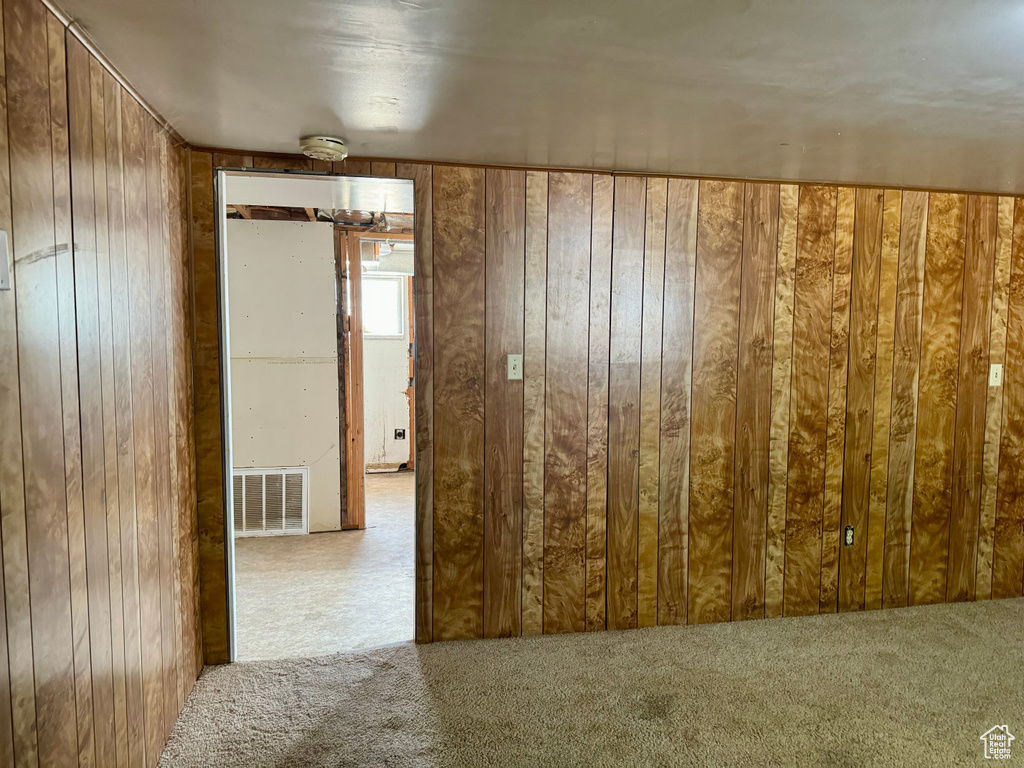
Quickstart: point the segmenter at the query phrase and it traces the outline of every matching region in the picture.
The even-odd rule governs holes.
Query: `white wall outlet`
[[[8,235],[6,231],[0,230],[0,290],[11,290],[11,278],[8,260]]]
[[[521,354],[509,354],[507,357],[507,380],[523,380],[523,363]]]
[[[994,387],[1002,386],[1003,368],[1002,364],[991,364],[990,369],[989,386]]]

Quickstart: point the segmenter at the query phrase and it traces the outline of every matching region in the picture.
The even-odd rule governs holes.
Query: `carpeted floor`
[[[201,768],[360,766],[658,766],[705,765],[939,766],[983,764],[981,733],[1002,723],[1024,743],[1024,599],[793,619],[415,646],[407,644],[323,658],[241,663],[205,671],[178,722],[159,765]]]

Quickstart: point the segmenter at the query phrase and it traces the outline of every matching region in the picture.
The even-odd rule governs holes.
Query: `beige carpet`
[[[398,646],[313,659],[242,663],[205,671],[178,722],[160,764],[167,767],[472,766],[633,766],[727,765],[924,766],[983,764],[981,734],[995,724],[1008,724],[1024,761],[1024,599],[818,617],[504,640]]]

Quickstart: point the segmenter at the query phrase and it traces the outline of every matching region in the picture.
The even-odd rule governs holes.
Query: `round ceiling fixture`
[[[314,159],[331,162],[340,162],[347,157],[348,151],[344,141],[338,138],[326,136],[307,136],[300,139],[300,148],[303,154]]]

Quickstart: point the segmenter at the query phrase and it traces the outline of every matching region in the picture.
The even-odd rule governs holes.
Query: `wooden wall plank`
[[[524,367],[523,538],[522,629],[524,636],[543,633],[544,545],[544,482],[546,334],[548,172],[528,171],[526,185],[526,255],[525,274]]]
[[[192,410],[189,388],[188,362],[191,356],[189,343],[187,255],[188,239],[185,227],[183,186],[185,149],[165,133],[165,194],[170,255],[168,267],[169,287],[168,346],[173,365],[172,405],[175,425],[171,447],[174,457],[172,480],[175,489],[174,510],[177,606],[176,623],[179,662],[179,710],[183,708],[194,686],[195,627],[193,621],[193,608],[196,604],[196,595],[192,588],[195,565],[192,555],[195,530],[193,523],[190,486],[192,474],[190,456],[191,439],[190,416]]]
[[[975,593],[979,528],[983,482],[983,460],[989,372],[990,320],[998,223],[998,198],[973,195],[968,197],[964,269],[963,304],[960,339],[959,372],[954,433],[952,493],[949,533],[949,556],[945,598],[947,602],[973,600]]]
[[[646,196],[646,179],[642,177],[616,177],[614,193],[611,315],[609,380],[607,564],[607,625],[610,630],[637,627],[637,553],[641,348],[642,305]]]
[[[925,258],[925,273],[916,457],[910,561],[910,605],[940,602],[946,594],[948,549],[952,486],[953,448],[959,365],[959,347],[965,250],[966,196],[933,192],[930,196]]]
[[[819,611],[820,593],[823,493],[828,407],[828,383],[833,264],[836,247],[837,189],[828,187],[807,185],[800,188],[799,200],[793,332],[794,340],[789,450],[784,595],[784,615],[814,614]]]
[[[332,166],[334,174],[351,175],[371,175],[371,165],[370,161],[360,160],[349,157],[342,161],[333,163]]]
[[[132,383],[131,339],[124,175],[122,106],[124,101],[122,89],[109,73],[104,73],[104,85],[108,219],[109,233],[113,355],[121,564],[124,609],[125,671],[128,761],[132,767],[146,764],[142,654],[141,602],[137,524]]]
[[[206,661],[205,654],[204,622],[201,612],[204,606],[201,589],[202,575],[200,569],[200,543],[201,539],[198,506],[197,441],[198,426],[195,366],[195,309],[195,252],[193,244],[192,213],[190,207],[192,203],[190,150],[181,147],[179,151],[181,174],[179,186],[181,197],[188,202],[182,222],[189,245],[186,262],[183,267],[185,271],[186,290],[182,298],[186,316],[191,318],[185,336],[186,354],[184,360],[186,370],[187,400],[191,407],[187,408],[187,426],[189,441],[187,446],[189,466],[188,485],[189,498],[188,521],[192,533],[190,558],[193,564],[192,577],[194,644],[192,676],[198,677]]]
[[[192,228],[190,162],[189,150],[182,145],[177,149],[178,187],[182,207],[180,225],[185,244],[181,266],[184,290],[179,299],[182,303],[182,312],[186,320],[181,337],[184,348],[184,384],[182,396],[188,405],[185,409],[187,439],[184,446],[185,488],[187,492],[187,506],[182,510],[186,540],[191,550],[187,556],[191,571],[192,583],[190,588],[191,632],[189,649],[192,662],[187,679],[189,691],[201,671],[204,661],[201,610],[202,606],[199,543],[198,499],[196,453],[196,401],[194,369],[194,297],[196,289],[194,278],[194,251],[192,245]]]
[[[435,371],[434,386],[435,442],[433,620],[434,638],[440,640],[482,636],[483,590],[484,340],[484,170],[449,166],[435,166],[433,176],[433,222]]]
[[[32,617],[28,563],[28,530],[21,416],[20,372],[18,360],[17,302],[19,294],[15,265],[15,253],[9,244],[6,255],[8,274],[12,275],[11,290],[0,292],[0,358],[6,362],[0,368],[0,420],[5,426],[0,431],[0,545],[2,553],[6,638],[13,740],[11,746],[13,764],[19,768],[38,765],[35,678],[32,639]],[[8,88],[0,88],[0,228],[10,233],[12,224],[11,177],[8,125]],[[0,47],[6,48],[6,27],[12,23],[0,12]],[[0,71],[6,84],[9,71],[4,54],[0,56]]]
[[[687,611],[691,390],[694,298],[699,183],[695,180],[671,179],[668,184],[667,203],[664,305],[662,329],[662,378],[660,468],[658,624],[686,624]]]
[[[587,397],[588,347],[580,342],[582,329],[588,327],[590,282],[590,235],[592,211],[592,175],[554,172],[549,176],[546,347],[547,369],[545,373],[544,596],[544,633],[582,631],[585,627],[586,590],[587,452]]]
[[[658,550],[660,494],[660,449],[662,338],[666,249],[667,179],[650,177],[647,182],[642,323],[641,332],[640,427],[639,449],[637,623],[640,627],[657,625],[658,600]]]
[[[595,174],[593,180],[590,280],[590,313],[587,438],[587,520],[586,601],[585,621],[587,631],[606,629],[607,487],[608,455],[608,407],[612,248],[612,231],[614,196],[614,180],[612,176]]]
[[[881,262],[884,193],[881,189],[859,188],[856,193],[856,208],[851,293],[849,353],[842,505],[840,529],[854,528],[854,540],[851,546],[842,545],[839,550],[838,607],[840,611],[863,610],[865,605],[866,561],[870,499],[871,453],[873,438],[879,282]]]
[[[1017,198],[1014,211],[1011,276],[1009,286],[1003,396],[1003,422],[999,461],[999,484],[996,507],[992,581],[992,598],[999,598],[1020,596],[1024,587],[1024,474],[1024,200]]]
[[[104,495],[106,518],[110,620],[111,668],[113,695],[112,725],[114,732],[116,765],[121,768],[128,764],[126,693],[124,597],[122,570],[121,525],[119,502],[118,453],[116,420],[110,249],[106,131],[106,94],[104,86],[104,70],[97,60],[90,58],[90,77],[92,136],[93,197],[95,212],[96,257],[103,427]]]
[[[384,177],[395,177],[396,173],[396,164],[393,162],[381,162],[375,161],[370,164],[371,168],[370,172],[373,176]]]
[[[183,554],[183,587],[187,595],[187,604],[182,608],[188,634],[184,640],[186,644],[188,667],[185,678],[185,695],[190,694],[203,665],[203,641],[201,633],[199,553],[195,453],[195,416],[193,382],[193,364],[192,309],[193,305],[192,256],[189,226],[190,213],[189,208],[188,149],[178,145],[175,149],[176,186],[178,207],[177,225],[182,241],[178,270],[183,289],[178,297],[180,316],[182,320],[178,335],[182,350],[180,405],[184,415],[184,433],[180,448],[182,455],[179,466],[182,473],[181,490],[184,500],[181,512],[181,550]]]
[[[890,435],[894,338],[899,259],[900,221],[902,206],[902,193],[898,190],[884,190],[882,236],[879,284],[874,399],[874,415],[872,431],[870,490],[866,546],[865,607],[870,610],[881,609],[887,492],[888,451]]]
[[[174,623],[174,529],[172,520],[171,483],[169,377],[166,318],[166,266],[169,259],[164,227],[163,178],[158,127],[148,115],[143,115],[146,173],[146,196],[148,223],[151,297],[150,306],[150,322],[153,369],[154,425],[154,484],[158,561],[157,559],[161,645],[161,690],[163,702],[162,744],[169,735],[177,715],[177,652]]]
[[[797,249],[796,244],[799,189],[798,185],[781,185],[780,190],[774,314],[771,407],[771,420],[769,440],[768,509],[766,524],[766,547],[764,612],[766,619],[783,615],[783,601],[790,409],[792,369],[794,294]]]
[[[1003,387],[989,387],[987,394],[983,465],[982,498],[979,525],[975,600],[990,599],[992,592],[992,573],[999,463],[1003,393]],[[990,328],[990,342],[989,365],[1005,365],[1007,319],[1014,219],[1014,197],[1000,197],[998,201],[996,247]]]
[[[93,152],[90,56],[84,47],[75,37],[67,42],[68,98],[72,194],[75,307],[78,354],[78,386],[81,398],[80,430],[82,447],[85,546],[87,563],[89,648],[91,653],[90,672],[95,713],[94,730],[96,762],[101,766],[116,765],[114,714],[113,669],[111,654],[110,582],[108,544],[102,391],[97,253],[95,183],[93,175]]]
[[[172,728],[175,715],[185,704],[187,642],[183,639],[186,632],[182,608],[185,600],[183,581],[191,582],[183,568],[190,544],[181,540],[181,510],[186,479],[179,466],[182,460],[180,453],[181,435],[184,429],[184,409],[179,398],[184,382],[180,376],[184,354],[181,330],[185,324],[181,311],[180,257],[181,251],[180,210],[176,211],[178,185],[174,171],[176,155],[168,136],[156,128],[155,138],[158,145],[161,174],[161,224],[164,253],[163,274],[165,295],[164,322],[168,388],[167,400],[168,424],[167,439],[169,491],[169,523],[172,579],[170,595],[174,656],[173,660],[174,672],[173,710],[169,712]]]
[[[130,98],[122,101],[126,230],[131,340],[131,389],[134,436],[136,508],[142,631],[143,688],[145,708],[145,730],[147,761],[160,752],[163,742],[163,679],[160,598],[159,521],[154,394],[154,364],[151,309],[154,299],[152,287],[147,199],[145,115],[140,106]]]
[[[301,155],[296,155],[292,156],[254,156],[252,165],[255,169],[270,170],[286,170],[303,171],[312,170],[312,160]]]
[[[415,423],[417,531],[416,542],[416,642],[432,641],[433,513],[433,289],[432,229],[432,167],[424,164],[398,164],[396,172],[398,177],[414,179],[415,235],[414,295],[415,313]]]
[[[0,736],[0,764],[23,766],[35,760],[34,687],[30,645],[31,641],[27,581],[27,555],[25,551],[24,486],[22,481],[20,406],[16,344],[14,289],[0,293],[0,358],[8,362],[0,371],[0,422],[7,426],[0,431],[0,584],[5,588],[0,591]],[[10,184],[7,127],[7,87],[0,89],[0,228],[11,231]],[[16,582],[10,585],[15,597],[15,609],[9,614],[7,608],[7,585],[4,577],[8,571],[14,574]],[[3,14],[0,12],[0,76],[6,81],[4,54]],[[14,272],[9,247],[3,256],[8,276]],[[4,535],[13,529],[15,547],[4,547]],[[23,708],[27,693],[32,701],[31,712]],[[8,615],[10,614],[14,649],[8,634]],[[8,526],[8,518],[18,521],[16,525]],[[6,559],[10,553],[16,559],[8,564]],[[6,496],[8,512],[3,509]],[[22,668],[15,668],[13,663],[20,663]],[[31,741],[31,750],[24,748]],[[18,484],[11,488],[12,479]]]
[[[252,155],[237,153],[213,153],[212,158],[213,166],[216,168],[220,167],[235,168],[252,168],[254,165],[254,159]]]
[[[108,119],[116,122],[116,126],[108,126],[108,152],[116,153],[116,178],[109,179],[116,185],[116,194],[112,189],[110,197],[116,197],[116,204],[111,206],[111,214],[118,218],[111,225],[117,242],[113,280],[117,285],[115,293],[119,316],[115,321],[115,342],[120,360],[115,360],[117,387],[118,448],[119,460],[120,486],[126,489],[128,497],[122,500],[122,571],[130,573],[129,594],[131,620],[126,635],[130,696],[128,704],[130,763],[139,766],[147,761],[147,746],[144,650],[146,639],[143,632],[142,607],[146,594],[142,579],[141,550],[139,544],[139,518],[135,448],[135,388],[133,384],[132,338],[133,320],[130,302],[133,267],[128,242],[130,212],[127,205],[126,146],[124,108],[128,101],[119,85],[111,78],[111,86],[117,93],[117,107],[108,114]]]
[[[220,412],[220,376],[218,322],[218,281],[214,235],[213,165],[210,153],[189,150],[191,224],[193,291],[193,374],[195,381],[195,435],[197,506],[201,582],[202,630],[205,663],[215,664],[228,662],[227,599],[225,576],[222,455],[223,442]]]
[[[769,468],[769,447],[771,418],[773,330],[779,214],[779,184],[745,184],[737,374],[735,487],[732,565],[733,569],[731,618],[736,621],[764,617]]]
[[[488,169],[486,173],[485,346],[486,388],[485,392],[484,561],[484,637],[507,637],[521,635],[523,395],[523,383],[507,379],[507,359],[509,354],[521,354],[523,346],[525,251],[525,212],[526,172]]]
[[[74,259],[72,251],[72,222],[69,156],[67,72],[64,25],[49,11],[46,16],[49,74],[50,130],[52,153],[54,235],[57,271],[62,403],[63,418],[69,561],[71,581],[71,602],[79,763],[83,766],[95,766],[93,700],[89,640],[88,585],[81,436],[81,410],[78,386]]]
[[[688,555],[688,622],[699,623],[730,620],[731,595],[737,368],[744,206],[744,184],[733,182],[701,181],[697,231],[697,253],[695,282]]]
[[[825,459],[825,474],[822,517],[819,612],[836,612],[838,607],[838,578],[847,406],[847,391],[849,359],[850,300],[856,205],[856,191],[851,188],[839,188],[837,201],[835,254],[833,264],[832,307],[830,338],[828,396]]]
[[[893,380],[887,492],[886,526],[883,563],[882,598],[883,608],[907,605],[909,592],[910,542],[912,516],[920,365],[920,352],[924,287],[926,234],[928,214],[928,193],[908,191],[903,194],[900,234],[900,245],[894,342]]]
[[[53,407],[62,400],[59,298],[55,234],[55,210],[50,115],[47,24],[47,9],[32,0],[8,0],[4,4],[8,99],[12,107],[8,115],[11,172],[12,234],[17,320],[24,477],[31,618],[33,628],[32,647],[36,682],[35,701],[39,764],[58,766],[78,763],[77,723],[64,439],[61,409]]]

